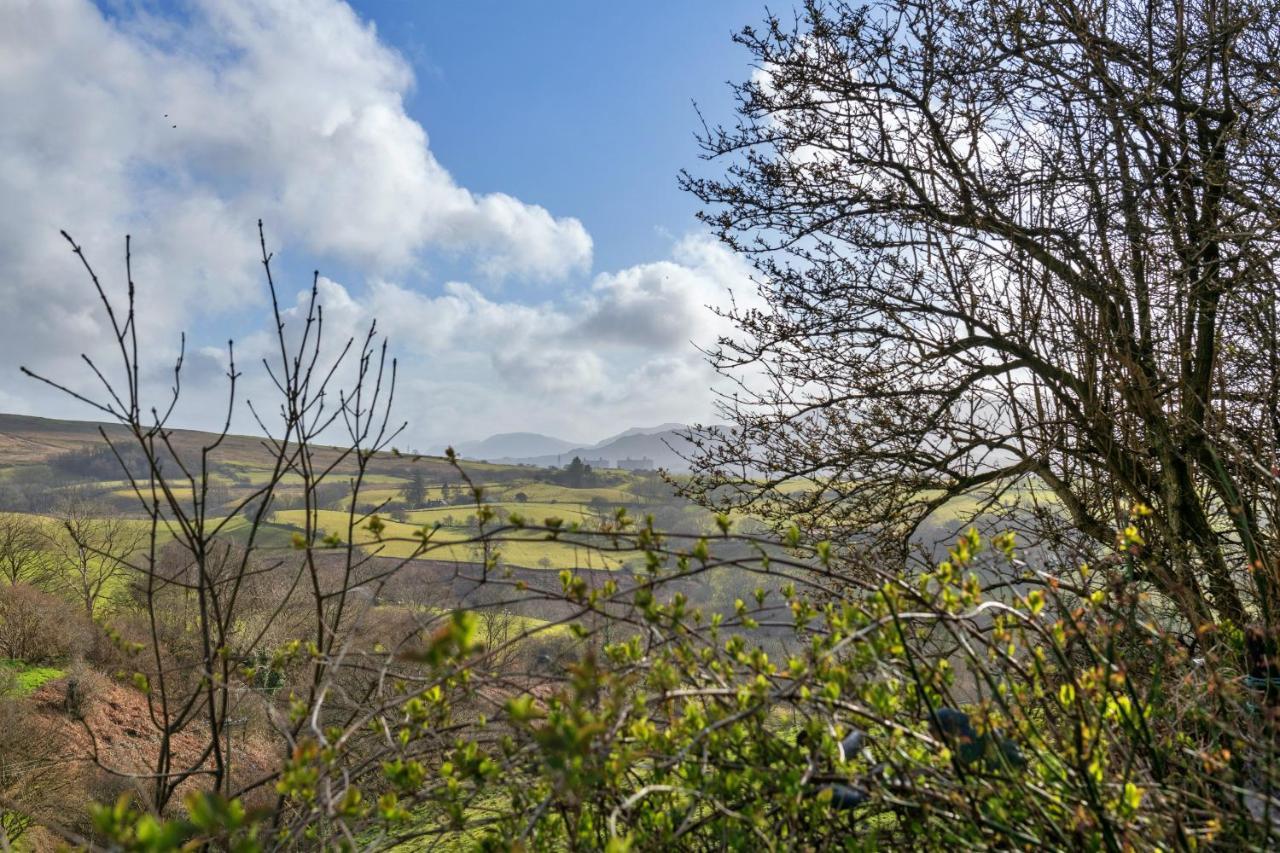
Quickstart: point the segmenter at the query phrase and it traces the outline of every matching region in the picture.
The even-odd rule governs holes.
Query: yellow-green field
[[[341,493],[357,472],[357,458],[347,454],[328,477],[320,493],[329,508],[318,511],[317,527],[376,553],[399,558],[412,556],[469,563],[481,559],[482,551],[471,541],[479,534],[474,524],[476,509],[466,483],[455,468],[444,459],[380,453],[368,458],[356,506],[363,508],[392,502],[395,511],[380,514],[385,526],[381,541],[361,523],[353,533],[348,531],[351,497]],[[529,467],[463,461],[460,466],[482,491],[483,501],[498,513],[498,522],[516,512],[536,526],[551,517],[592,530],[624,503],[638,519],[653,511],[664,529],[684,533],[715,532],[711,514],[664,492],[651,475],[615,471],[603,472],[592,487],[572,488],[555,481],[564,475]],[[0,441],[0,478],[7,484],[39,472],[42,466],[51,473],[60,454],[102,446],[94,425],[7,416],[11,422],[7,443]],[[271,479],[274,461],[263,439],[230,435],[220,446],[211,475],[214,499],[223,503],[210,511],[226,515],[253,497]],[[492,546],[504,564],[529,568],[617,568],[640,561],[640,554],[605,554],[565,541],[550,541],[536,534],[517,532]],[[289,473],[280,478],[274,510],[254,540],[257,547],[287,549],[304,523],[300,475]],[[103,503],[103,512],[135,519],[129,524],[146,525],[128,482],[99,468],[93,471],[108,478],[69,483],[48,473],[46,495],[55,497],[65,490],[88,490]],[[947,503],[933,514],[932,521],[946,525],[960,522],[982,507],[980,499],[967,497]],[[211,437],[177,430],[173,437],[179,450],[190,455]],[[425,503],[461,500],[446,506],[404,508],[405,492],[417,480]],[[221,533],[244,540],[249,522],[240,516],[228,519]],[[188,506],[193,498],[189,483],[179,480],[173,486],[174,497]],[[336,449],[316,448],[315,462],[322,467],[339,459]],[[781,487],[785,493],[820,487],[816,480],[796,480]],[[39,522],[56,537],[64,536],[50,517]],[[1017,501],[1043,497],[1024,488],[1018,492]],[[734,518],[745,526],[751,516],[734,512]],[[422,530],[431,530],[428,546],[422,549]],[[168,530],[160,530],[158,545],[172,537]]]
[[[585,524],[597,519],[597,514],[586,504],[535,502],[496,502],[485,502],[491,508],[504,514],[517,513],[531,523],[542,523],[546,518],[556,517],[567,523],[579,522]],[[406,514],[412,522],[419,525],[448,524],[445,519],[453,518],[458,525],[476,514],[475,505],[457,505],[412,511]]]
[[[352,516],[343,511],[321,510],[315,513],[315,524],[327,535],[336,534],[345,542],[350,539],[370,552],[385,557],[404,558],[416,556],[425,559],[473,563],[484,559],[480,546],[467,541],[476,537],[476,528],[466,526],[465,520],[475,512],[461,506],[414,512],[415,523],[404,523],[380,517],[384,525],[380,538],[368,529],[367,522],[361,522],[351,531]],[[543,534],[514,532],[507,541],[493,543],[490,550],[505,564],[524,567],[617,569],[635,554],[602,554],[582,546],[563,541],[548,541]],[[273,521],[302,528],[306,525],[306,510],[281,510],[273,514]],[[436,520],[417,521],[417,516],[439,515],[441,526],[435,527]],[[451,515],[457,524],[444,526],[442,519]],[[567,521],[573,521],[563,510],[559,515]],[[530,521],[540,523],[543,519],[530,516]],[[422,534],[425,530],[428,534],[424,548]]]
[[[628,503],[636,501],[636,495],[624,489],[616,487],[572,488],[557,484],[538,482],[525,482],[487,488],[484,495],[486,499],[497,501],[514,500],[517,493],[523,492],[530,502],[588,503],[594,499],[599,499],[609,503]]]

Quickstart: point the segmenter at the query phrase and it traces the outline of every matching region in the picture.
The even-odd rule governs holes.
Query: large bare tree
[[[130,558],[147,543],[149,531],[135,520],[129,519],[79,492],[71,492],[63,500],[57,514],[57,523],[48,530],[47,546],[58,573],[59,583],[69,595],[84,607],[87,616],[92,620],[100,603],[125,590],[131,571]]]
[[[11,585],[22,583],[40,585],[49,579],[51,569],[47,551],[47,540],[39,520],[17,513],[0,513],[0,576]]]
[[[758,73],[737,88],[739,121],[704,133],[705,150],[726,171],[683,181],[706,204],[704,219],[757,265],[766,309],[732,312],[743,333],[714,352],[714,363],[741,383],[725,403],[733,439],[705,441],[691,490],[708,500],[740,504],[838,531],[869,531],[900,543],[944,503],[963,497],[987,500],[1016,484],[1024,498],[1051,495],[1052,511],[1094,542],[1111,545],[1137,502],[1155,510],[1139,527],[1153,558],[1136,571],[1161,589],[1193,625],[1224,618],[1240,623],[1274,602],[1272,466],[1280,420],[1276,301],[1280,80],[1280,5],[1274,2],[1022,0],[887,0],[874,5],[809,2],[794,20],[774,19],[737,37],[754,57]]]

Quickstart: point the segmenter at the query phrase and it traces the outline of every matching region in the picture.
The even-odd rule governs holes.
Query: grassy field
[[[567,523],[590,523],[598,516],[587,504],[536,502],[492,501],[486,503],[496,511],[508,514],[517,513],[531,523],[541,523],[546,519],[552,517],[558,518]],[[475,515],[475,505],[457,505],[412,511],[407,514],[412,522],[419,525],[450,524],[446,519],[454,519],[454,523],[460,523]]]
[[[351,516],[344,511],[322,510],[316,512],[316,523],[325,534],[337,534],[345,543],[349,537],[370,552],[384,557],[405,558],[416,555],[425,559],[473,563],[483,560],[481,549],[466,540],[476,537],[477,529],[465,523],[468,517],[474,516],[474,508],[459,506],[412,513],[414,523],[400,522],[380,517],[385,527],[378,538],[364,523],[350,531]],[[549,541],[542,535],[513,533],[512,540],[496,543],[492,549],[505,564],[530,568],[620,568],[631,555],[604,555],[563,541]],[[283,510],[273,514],[273,522],[302,529],[306,524],[305,510]],[[424,550],[420,534],[425,529],[430,535]],[[445,518],[453,518],[457,522],[448,526],[443,523]],[[569,514],[562,511],[558,515],[570,522]],[[542,519],[531,515],[529,520],[541,523]]]
[[[48,681],[60,678],[65,674],[65,670],[56,667],[29,665],[22,661],[10,659],[0,659],[0,667],[13,676],[14,682],[9,695],[25,696],[35,692],[41,686]]]
[[[614,504],[635,502],[638,497],[629,490],[619,487],[602,487],[572,488],[559,484],[540,482],[526,482],[507,485],[486,492],[485,498],[496,501],[514,500],[517,493],[523,492],[530,502],[555,503],[588,503],[595,499]]]
[[[394,514],[409,523],[391,521],[392,512],[381,513],[386,526],[381,543],[363,526],[354,533],[355,542],[388,557],[405,557],[414,554],[420,540],[411,537],[424,527],[435,528],[427,558],[471,563],[481,557],[468,541],[477,534],[469,488],[455,468],[441,458],[381,453],[369,458],[356,504],[363,508],[394,501]],[[713,531],[711,515],[654,486],[652,475],[608,471],[588,487],[572,488],[553,470],[467,461],[462,465],[474,483],[482,488],[484,501],[501,515],[518,513],[535,525],[550,517],[591,529],[625,504],[636,519],[654,511],[663,530],[685,532]],[[87,459],[104,450],[97,424],[0,415],[0,489],[55,507],[62,493],[86,492],[108,512],[146,524],[132,491],[111,465],[92,468],[95,474],[78,480],[66,462],[77,454]],[[227,515],[235,511],[271,479],[274,461],[263,439],[229,435],[212,458],[210,515]],[[617,568],[636,555],[603,555],[560,541],[518,537],[497,547],[505,564],[530,568]],[[301,476],[291,472],[282,477],[269,524],[260,530],[254,543],[263,548],[288,548],[303,523]],[[345,457],[318,491],[328,508],[319,511],[318,526],[349,539],[347,511],[352,499],[342,491],[356,472],[354,457]],[[968,498],[944,505],[933,514],[934,524],[956,525],[981,506],[979,500]],[[171,439],[178,451],[198,459],[198,448],[211,438],[206,434],[176,430]],[[446,506],[404,508],[404,493],[415,479],[423,486],[423,504],[450,503]],[[247,539],[248,523],[242,516],[230,519],[223,533],[234,539]],[[339,458],[336,450],[316,448],[316,465]],[[192,500],[191,488],[178,482],[173,493],[185,504]],[[799,479],[786,485],[783,491],[797,491],[818,486]],[[52,509],[43,510],[42,526],[53,530]],[[161,531],[160,544],[170,538],[169,531]],[[1023,490],[1017,498],[1024,502],[1031,494]],[[16,509],[11,502],[0,509]]]

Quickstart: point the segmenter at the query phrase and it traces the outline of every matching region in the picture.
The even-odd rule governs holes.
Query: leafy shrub
[[[1197,664],[1177,632],[1159,629],[1163,603],[1131,580],[1133,553],[1070,574],[1044,575],[1016,559],[1010,536],[985,542],[973,532],[961,536],[945,561],[923,575],[880,571],[835,557],[825,542],[807,546],[792,538],[792,556],[733,564],[778,587],[758,589],[725,613],[699,612],[677,588],[720,566],[704,539],[666,542],[644,529],[631,539],[647,557],[651,576],[598,589],[566,570],[557,602],[580,608],[574,635],[512,637],[525,677],[491,670],[495,658],[477,614],[461,612],[431,620],[418,645],[377,652],[382,642],[343,651],[353,670],[330,681],[339,696],[372,695],[382,685],[398,685],[351,723],[328,711],[322,728],[305,728],[279,776],[287,832],[317,840],[333,832],[360,833],[372,846],[415,838],[463,838],[500,850],[524,838],[538,848],[751,849],[848,846],[911,849],[1124,849],[1268,846],[1276,827],[1263,816],[1274,785],[1272,722],[1257,710],[1270,700],[1233,676],[1242,659],[1240,646],[1205,640]],[[977,576],[1002,563],[1021,574],[1020,591],[1000,597],[983,591]],[[842,752],[838,744],[856,729],[867,750]],[[142,818],[125,816],[117,828],[123,839]],[[307,815],[332,814],[345,830]],[[232,836],[247,830],[238,817],[226,829]]]

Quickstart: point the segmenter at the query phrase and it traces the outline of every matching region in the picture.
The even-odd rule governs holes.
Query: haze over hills
[[[679,423],[666,423],[655,426],[630,428],[593,444],[534,433],[498,433],[483,440],[459,443],[455,448],[461,458],[503,464],[559,467],[569,463],[576,456],[601,468],[619,467],[618,462],[650,460],[651,466],[686,472],[689,468],[679,453],[689,453],[690,445],[681,435],[689,428]],[[11,463],[36,462],[83,445],[100,443],[100,428],[119,440],[127,438],[123,428],[116,424],[51,419],[22,415],[0,413],[0,457]],[[251,436],[229,436],[225,445],[243,456],[261,453],[263,438]],[[178,444],[195,446],[209,434],[176,428],[173,433]],[[595,465],[600,460],[608,461],[609,465]]]
[[[520,464],[544,467],[565,465],[576,456],[597,467],[664,468],[674,471],[688,471],[688,465],[683,457],[693,448],[683,435],[689,427],[678,423],[665,423],[650,427],[633,427],[593,444],[576,444],[551,437],[532,434],[510,434],[496,435],[482,441],[463,444],[456,449],[466,458],[506,464]],[[559,445],[550,450],[498,453],[496,448],[536,447],[537,441],[522,441],[525,437]]]
[[[507,458],[517,458],[558,454],[571,450],[582,443],[536,433],[526,432],[496,434],[479,441],[462,442],[455,446],[456,453],[465,458],[493,460]]]
[[[598,449],[621,439],[639,435],[653,435],[667,432],[688,430],[688,425],[676,422],[670,422],[651,427],[633,427],[595,443],[592,447]]]

